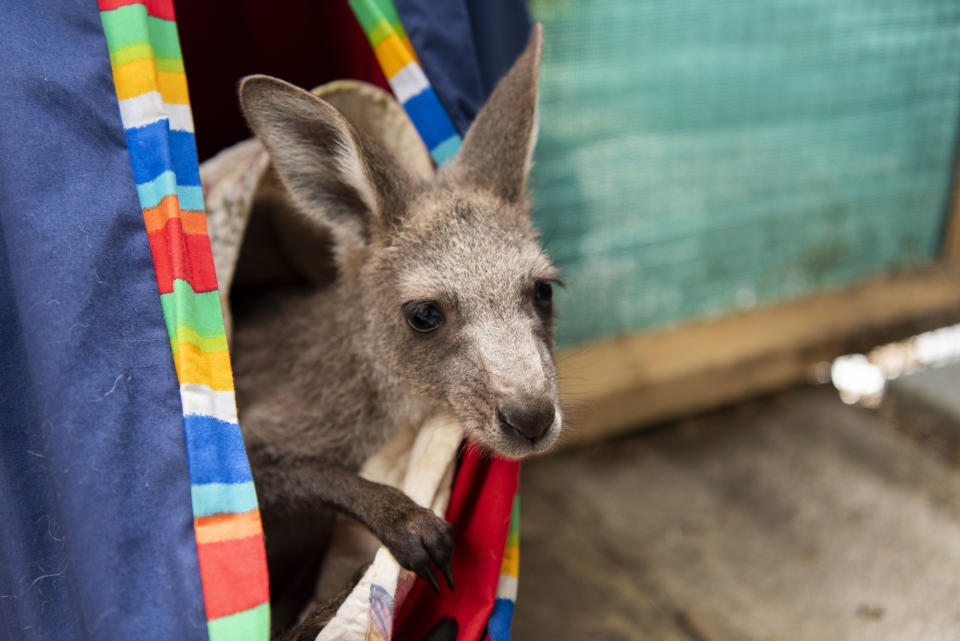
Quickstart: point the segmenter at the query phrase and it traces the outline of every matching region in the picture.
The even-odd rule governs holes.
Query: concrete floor
[[[521,574],[513,636],[514,641],[618,641],[622,640],[693,641],[960,640],[960,473],[945,459],[901,432],[888,414],[842,405],[832,387],[802,389],[611,442],[524,463],[521,499]]]

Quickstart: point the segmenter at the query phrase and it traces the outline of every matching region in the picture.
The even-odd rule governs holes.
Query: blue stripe
[[[189,132],[170,130],[168,120],[164,119],[145,126],[125,130],[126,138],[135,180],[138,184],[149,182],[167,171],[173,170],[179,185],[200,186],[197,156],[194,135]]]
[[[438,167],[442,167],[454,158],[461,147],[462,141],[459,135],[454,135],[449,138],[430,150],[431,156]]]
[[[229,484],[216,483],[201,485],[192,485],[191,490],[194,517],[210,516],[218,514],[248,512],[257,508],[257,500],[253,482],[249,481],[245,483]]]
[[[174,168],[179,186],[200,186],[199,163],[194,134],[186,131],[173,130],[169,132],[170,147],[173,158]]]
[[[191,483],[195,485],[213,483],[235,483],[251,481],[252,477],[245,453],[242,437],[239,425],[222,421],[212,417],[200,415],[186,415],[184,418]]]
[[[432,149],[458,133],[447,115],[433,90],[429,88],[406,101],[403,105],[428,149]]]
[[[487,630],[490,641],[509,641],[512,618],[513,618],[514,604],[512,600],[501,598],[497,598],[487,623]]]
[[[157,206],[164,197],[175,194],[178,196],[181,210],[204,211],[204,203],[202,187],[198,186],[177,186],[175,176],[172,171],[165,171],[154,180],[136,185],[141,208],[148,208]]]

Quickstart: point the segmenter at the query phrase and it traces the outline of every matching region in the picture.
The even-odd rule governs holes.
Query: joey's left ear
[[[402,215],[406,195],[412,187],[412,177],[384,149],[355,130],[336,109],[315,95],[275,78],[264,76],[251,76],[244,79],[240,88],[241,107],[251,128],[267,149],[280,180],[308,219],[328,225],[340,241],[362,241],[378,229],[387,228]]]
[[[455,178],[494,194],[508,202],[520,202],[525,198],[527,178],[531,164],[533,149],[536,141],[538,82],[543,36],[543,25],[537,22],[531,30],[526,47],[507,74],[499,81],[490,97],[475,119],[465,138],[456,158],[447,172]]]

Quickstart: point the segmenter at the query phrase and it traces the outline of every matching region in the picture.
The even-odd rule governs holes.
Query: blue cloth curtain
[[[96,1],[6,2],[0,26],[0,212],[0,640],[205,640],[207,636],[197,565],[184,434],[177,382],[157,291],[150,252],[122,130],[107,51]]]

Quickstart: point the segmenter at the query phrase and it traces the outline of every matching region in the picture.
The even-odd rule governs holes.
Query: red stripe
[[[209,238],[205,235],[183,233],[182,222],[180,218],[170,218],[161,229],[148,233],[149,240],[153,256],[158,287],[161,294],[172,292],[174,278],[188,281],[195,292],[207,292],[217,289],[217,283]]]
[[[146,5],[148,15],[167,20],[175,20],[173,0],[98,0],[98,6],[101,11],[105,11],[115,9],[124,6],[139,4]]]
[[[207,618],[209,620],[236,613],[260,605],[268,600],[269,590],[263,536],[258,535],[239,539],[197,545],[198,558]]]

